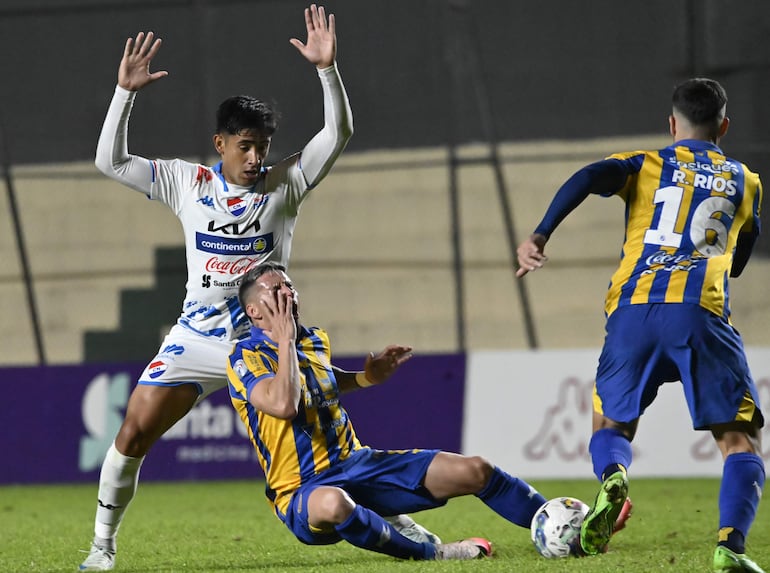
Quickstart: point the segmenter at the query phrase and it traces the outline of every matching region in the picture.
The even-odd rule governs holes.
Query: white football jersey
[[[207,167],[182,160],[148,159],[128,153],[127,139],[128,121],[136,94],[117,86],[100,135],[96,156],[96,166],[107,176],[168,205],[181,221],[184,233],[188,274],[185,299],[178,324],[210,340],[230,341],[248,334],[248,322],[237,301],[240,275],[266,261],[288,265],[294,228],[301,203],[311,189],[325,177],[353,133],[352,116],[346,93],[337,69],[334,65],[317,71],[324,96],[324,126],[305,146],[303,150],[262,171],[256,185],[248,188],[226,183],[221,172],[221,165]]]
[[[238,303],[237,295],[241,274],[268,260],[288,266],[294,228],[300,205],[308,191],[304,176],[298,167],[299,153],[269,168],[263,168],[262,174],[254,187],[242,187],[226,183],[221,175],[220,166],[206,167],[181,160],[152,160],[152,181],[149,196],[168,205],[179,218],[184,232],[187,266],[186,295],[178,322],[201,335],[226,340],[239,338],[248,332],[248,322]]]

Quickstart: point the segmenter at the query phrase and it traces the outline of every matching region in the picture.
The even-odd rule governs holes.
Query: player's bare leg
[[[88,557],[80,566],[79,571],[105,571],[113,569],[116,550],[116,536],[126,509],[133,498],[137,487],[140,468],[144,457],[154,443],[192,408],[198,397],[197,388],[192,383],[176,386],[162,386],[136,385],[129,400],[124,421],[114,442],[107,451],[101,470],[94,530],[94,540]]]

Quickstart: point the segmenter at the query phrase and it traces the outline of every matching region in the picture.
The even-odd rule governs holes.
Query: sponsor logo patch
[[[201,251],[223,255],[249,255],[256,254],[260,255],[272,250],[274,245],[272,233],[248,238],[220,237],[197,232],[196,235],[196,248]]]
[[[212,181],[213,175],[209,169],[203,166],[199,165],[197,169],[196,180],[199,183]]]
[[[185,350],[183,346],[174,344],[170,344],[172,345],[168,345],[162,349],[161,354],[176,355],[181,355]]]

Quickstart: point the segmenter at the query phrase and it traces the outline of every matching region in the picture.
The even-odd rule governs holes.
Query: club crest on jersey
[[[162,361],[158,360],[151,363],[148,368],[148,372],[149,376],[153,379],[157,378],[163,374],[167,369],[167,365]]]
[[[235,216],[239,216],[245,212],[248,206],[248,202],[241,198],[234,197],[227,199],[227,206],[228,210],[231,214]]]

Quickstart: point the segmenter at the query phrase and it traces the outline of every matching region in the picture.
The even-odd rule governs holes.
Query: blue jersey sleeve
[[[759,234],[758,228],[756,226],[753,231],[739,234],[737,240],[736,246],[733,257],[733,260],[730,272],[730,277],[738,277],[742,273],[748,262],[752,252],[754,245]]]
[[[625,185],[629,176],[639,171],[643,158],[640,154],[626,159],[609,158],[589,165],[579,170],[567,180],[557,192],[540,224],[535,228],[535,233],[549,237],[566,216],[576,208],[591,194],[596,194],[607,197],[613,195],[622,189]]]
[[[761,225],[760,212],[763,192],[761,182],[757,181],[757,190],[752,207],[753,215],[746,223],[739,234],[737,240],[730,272],[730,277],[738,277],[742,273],[750,258],[757,239],[761,232]]]

